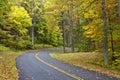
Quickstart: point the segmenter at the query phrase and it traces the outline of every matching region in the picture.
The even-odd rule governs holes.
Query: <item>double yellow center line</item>
[[[69,76],[77,80],[85,80],[81,78],[80,77],[75,75],[75,74],[70,73],[64,70],[50,64],[41,59],[38,55],[39,54],[35,54],[35,58],[41,62],[52,68],[56,70]]]

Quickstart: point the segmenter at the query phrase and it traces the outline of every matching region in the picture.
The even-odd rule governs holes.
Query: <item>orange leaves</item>
[[[87,38],[94,38],[95,36],[96,27],[95,29],[96,26],[92,24],[90,25],[84,26],[83,29],[85,30],[84,34],[85,34]]]
[[[98,38],[103,37],[101,35],[103,34],[102,29],[102,20],[99,20],[99,19],[95,21],[86,26],[83,26],[84,31],[85,30],[84,34],[85,34],[87,38],[95,38],[98,37],[96,38],[100,37]]]
[[[88,9],[88,11],[84,12],[84,16],[88,21],[89,23],[85,26],[83,28],[85,31],[85,35],[90,38],[94,38],[97,37],[97,38],[103,35],[102,31],[103,33],[102,26],[103,26],[102,23],[103,23],[102,18],[102,8],[101,1],[99,0],[94,3],[92,4],[91,5]],[[117,18],[118,14],[117,12],[116,9],[117,11],[118,1],[116,0],[106,0],[106,11],[107,19],[107,23],[113,25],[112,27],[115,27],[115,24],[119,23],[118,22],[118,16]],[[85,6],[89,4],[88,2],[92,2],[94,0],[88,0],[88,1],[84,3],[84,7]]]
[[[106,0],[106,6],[108,9],[112,8],[116,6],[118,6],[118,4],[117,0]]]

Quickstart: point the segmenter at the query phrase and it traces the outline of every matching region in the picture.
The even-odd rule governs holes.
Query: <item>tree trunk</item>
[[[120,18],[120,0],[118,0],[118,12]]]
[[[32,29],[32,49],[34,49],[34,20],[33,18]]]
[[[103,23],[104,37],[104,61],[105,65],[108,65],[108,38],[107,31],[106,18],[106,7],[105,0],[102,0],[102,5],[103,19]]]
[[[62,31],[63,35],[62,33],[63,41],[63,50],[65,54],[65,35],[64,22],[64,12],[61,12],[62,20]]]
[[[80,28],[81,28],[79,16],[78,11],[77,9],[77,14],[78,16],[77,21],[78,33],[78,51],[80,51],[80,38],[81,40],[80,35]]]
[[[33,15],[32,16],[32,49],[34,49],[34,31],[35,19],[35,10],[34,12],[35,3],[33,3],[32,8]]]
[[[70,25],[70,34],[71,32],[70,40],[71,52],[74,53],[74,35],[73,37],[74,33],[73,35],[74,31],[72,18],[73,14],[72,13],[73,6],[73,3],[71,1],[70,6],[69,13]]]
[[[110,25],[110,32],[111,44],[111,48],[112,52],[114,52],[114,48],[113,37],[113,30],[110,23],[109,23]],[[110,22],[110,18],[109,21]]]

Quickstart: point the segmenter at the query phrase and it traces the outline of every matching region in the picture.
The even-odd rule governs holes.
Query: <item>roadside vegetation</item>
[[[83,52],[79,53],[54,53],[50,54],[51,57],[66,63],[68,63],[75,66],[84,68],[90,70],[98,72],[105,74],[109,75],[107,76],[111,76],[115,77],[120,78],[120,67],[117,65],[115,65],[115,62],[111,63],[108,63],[110,64],[106,66],[105,67],[104,62],[103,54],[94,52]]]
[[[10,50],[10,48],[5,47],[1,45],[0,46],[0,80],[18,80],[18,73],[15,65],[15,61],[16,57],[17,57],[25,52],[21,51]]]

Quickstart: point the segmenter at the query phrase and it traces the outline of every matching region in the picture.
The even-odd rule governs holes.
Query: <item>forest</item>
[[[105,65],[109,64],[120,70],[120,0],[0,0],[0,51],[2,51],[5,49],[23,50],[30,49],[39,49],[44,48],[63,47],[64,52],[66,52],[66,48],[70,48],[72,53],[76,52],[93,52],[104,53],[104,59]]]

